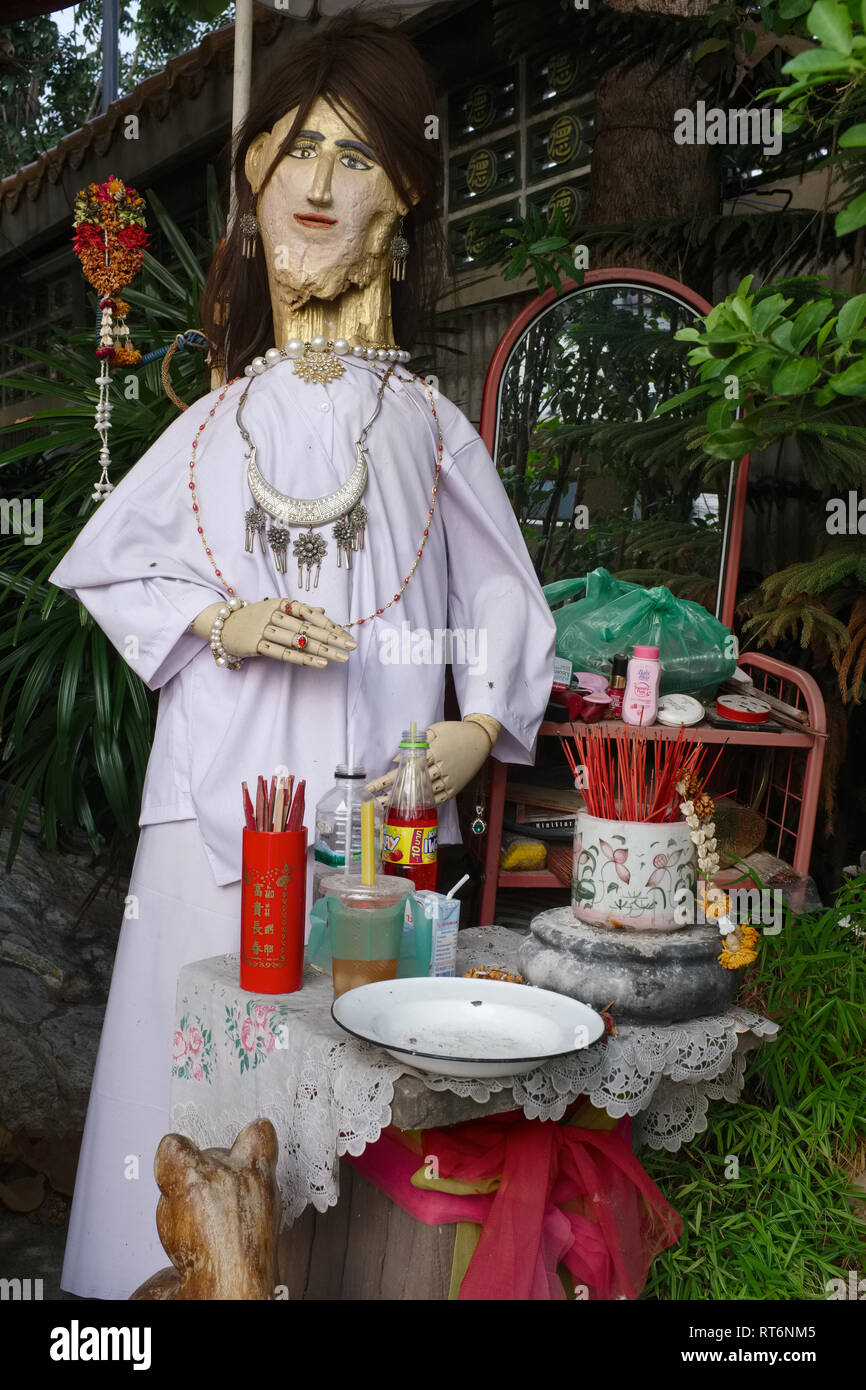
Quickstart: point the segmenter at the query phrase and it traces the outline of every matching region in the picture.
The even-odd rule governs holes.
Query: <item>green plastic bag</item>
[[[710,692],[733,673],[737,665],[736,642],[729,629],[698,603],[676,597],[664,586],[649,588],[615,578],[601,566],[583,578],[560,580],[543,587],[548,604],[563,603],[553,614],[557,632],[556,655],[572,662],[575,670],[596,671],[608,675],[613,656],[620,652],[630,656],[634,645],[658,646],[661,671],[660,694]]]

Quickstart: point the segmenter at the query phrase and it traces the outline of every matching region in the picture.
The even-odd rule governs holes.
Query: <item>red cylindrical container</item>
[[[586,692],[581,693],[577,691],[564,689],[559,692],[555,687],[551,695],[551,702],[564,706],[567,710],[570,722],[574,722],[581,717],[583,706],[583,699]]]
[[[240,988],[258,994],[293,993],[301,988],[304,946],[307,830],[289,832],[261,832],[243,829],[240,970]]]
[[[598,693],[584,696],[581,717],[582,721],[586,723],[594,722],[604,717],[610,706],[610,697],[605,694]]]

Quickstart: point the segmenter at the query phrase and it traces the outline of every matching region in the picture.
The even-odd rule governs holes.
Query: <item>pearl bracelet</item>
[[[209,641],[217,666],[225,667],[230,670],[240,670],[243,659],[228,652],[222,644],[222,632],[225,621],[232,613],[248,605],[247,600],[232,596],[219,609],[212,623]]]

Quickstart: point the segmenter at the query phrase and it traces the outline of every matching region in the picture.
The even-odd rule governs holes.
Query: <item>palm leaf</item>
[[[7,865],[13,864],[32,802],[39,808],[46,845],[60,845],[65,827],[81,826],[94,852],[126,842],[135,832],[153,728],[155,701],[134,670],[127,666],[83,607],[50,584],[49,577],[95,507],[88,496],[96,476],[99,441],[91,425],[96,402],[95,301],[92,321],[76,331],[59,332],[56,352],[22,349],[25,365],[4,379],[4,385],[22,393],[21,415],[27,411],[27,397],[51,395],[69,405],[38,407],[6,431],[13,439],[0,456],[8,491],[22,460],[28,463],[28,489],[37,477],[43,505],[43,539],[40,547],[27,547],[22,536],[5,537],[0,584],[0,750],[0,821],[11,824]],[[204,275],[201,261],[157,198],[151,197],[151,210],[179,264],[175,274],[146,254],[143,286],[123,294],[147,315],[147,324],[135,326],[136,343],[143,351],[166,344],[179,330],[198,326],[196,306]],[[158,362],[138,370],[139,399],[127,401],[120,381],[112,385],[112,477],[119,481],[176,416],[176,408],[163,393]],[[179,354],[174,371],[188,400],[209,389],[203,354]],[[220,209],[210,206],[209,225],[213,231],[222,225]],[[208,202],[215,201],[216,180],[208,174]]]

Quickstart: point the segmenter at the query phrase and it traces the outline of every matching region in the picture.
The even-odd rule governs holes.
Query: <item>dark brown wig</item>
[[[263,187],[291,147],[314,101],[320,97],[328,102],[372,149],[408,211],[403,226],[411,247],[404,282],[392,282],[392,313],[396,340],[402,347],[414,343],[423,316],[432,311],[441,288],[445,257],[439,205],[441,165],[439,140],[429,138],[428,117],[437,113],[435,88],[417,49],[404,34],[379,20],[384,11],[352,12],[335,18],[292,47],[284,64],[264,83],[254,85],[252,106],[238,133],[233,158],[238,211],[233,228],[211,265],[200,303],[202,326],[212,345],[211,360],[224,360],[227,380],[239,375],[245,364],[273,344],[273,332],[270,296],[263,255],[243,259],[239,223],[243,213],[255,210],[255,199],[244,168],[247,150],[258,133],[271,130],[290,109],[298,108],[296,117],[265,175]]]

